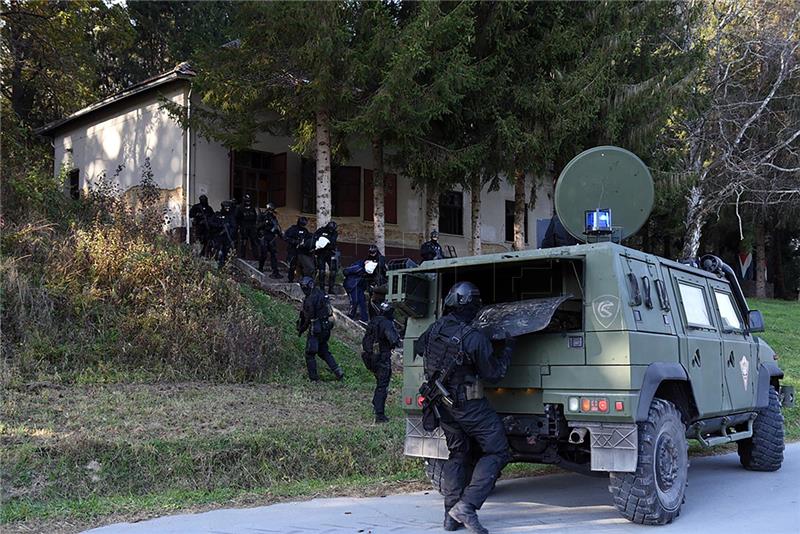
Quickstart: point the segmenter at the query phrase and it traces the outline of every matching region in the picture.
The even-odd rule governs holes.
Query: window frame
[[[714,322],[712,310],[709,306],[709,300],[706,293],[706,286],[694,282],[681,279],[675,279],[678,285],[677,292],[680,303],[682,316],[687,327],[696,330],[712,331],[716,332],[718,330]],[[686,286],[691,288],[700,289],[705,307],[706,313],[709,323],[708,325],[698,323],[694,323],[690,321],[686,312],[686,304],[683,294],[681,290],[681,286]]]
[[[444,234],[464,237],[464,191],[448,190],[449,191],[444,191],[439,194],[438,205],[439,210],[438,231],[442,234]],[[443,211],[443,207],[448,209],[453,209],[458,211],[458,217],[451,217],[453,222],[458,221],[457,225],[460,232],[447,231],[451,228],[445,229],[442,223],[443,219],[442,215]],[[457,195],[460,199],[460,205],[457,207],[455,202],[451,205],[444,205],[443,200],[446,195],[452,195],[453,199]]]
[[[739,312],[733,298],[732,293],[716,288],[711,288],[714,294],[716,310],[719,316],[721,331],[727,333],[745,333],[744,321]],[[735,316],[739,322],[739,327],[735,327],[727,326],[725,318],[722,313],[717,296],[718,295],[723,295],[727,297]]]

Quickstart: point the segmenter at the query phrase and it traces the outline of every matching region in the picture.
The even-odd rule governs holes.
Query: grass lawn
[[[281,326],[282,342],[274,350],[285,351],[282,361],[291,362],[278,370],[269,384],[227,384],[200,382],[167,383],[115,374],[116,384],[101,377],[77,385],[37,384],[21,385],[4,392],[0,429],[3,494],[2,522],[4,531],[72,532],[106,523],[216,507],[258,505],[285,499],[340,494],[382,494],[390,491],[425,488],[419,462],[402,456],[404,425],[397,398],[400,376],[396,372],[391,385],[388,426],[373,424],[370,403],[374,381],[352,348],[336,339],[331,348],[348,375],[343,383],[336,382],[320,360],[323,382],[312,384],[306,380],[303,356],[304,340],[293,334],[296,313],[292,305],[244,287],[244,291],[268,321]],[[763,310],[768,330],[763,336],[778,353],[789,384],[800,385],[800,304],[774,301],[751,301],[751,306]],[[800,437],[800,407],[786,411],[787,435],[794,440]],[[511,476],[543,471],[541,466],[513,465],[505,473]]]

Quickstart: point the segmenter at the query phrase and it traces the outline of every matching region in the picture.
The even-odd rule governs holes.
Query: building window
[[[76,200],[79,199],[80,193],[80,173],[79,169],[74,169],[68,172],[68,191],[71,198]]]
[[[515,201],[505,201],[505,241],[514,242],[514,213]],[[525,204],[524,225],[524,240],[525,244],[529,244],[528,217],[528,204]]]
[[[233,197],[240,202],[245,194],[249,194],[253,200],[255,205],[262,208],[269,202],[279,207],[286,205],[286,179],[287,157],[286,153],[275,154],[251,150],[233,152]]]
[[[316,212],[316,165],[314,160],[307,158],[301,158],[301,212],[312,214]]]
[[[338,166],[333,168],[332,172],[331,193],[332,215],[336,217],[357,217],[361,215],[360,211],[361,199],[361,168],[356,166]]]
[[[332,169],[331,190],[331,197],[332,217],[360,217],[361,187],[361,168],[356,166],[337,166]],[[301,162],[301,212],[312,214],[316,212],[316,163],[314,159],[303,158]]]
[[[397,178],[395,174],[384,173],[384,188],[385,192],[384,199],[384,204],[385,222],[389,224],[397,224]],[[368,221],[373,221],[374,202],[373,179],[373,171],[365,168],[364,173],[364,207],[363,220]]]
[[[458,235],[463,235],[463,193],[456,191],[447,191],[439,195],[439,231],[443,233]]]

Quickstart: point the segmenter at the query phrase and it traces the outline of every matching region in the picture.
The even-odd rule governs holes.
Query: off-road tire
[[[425,474],[431,483],[434,489],[443,495],[443,470],[446,460],[440,459],[424,458],[424,464]],[[467,479],[470,479],[472,475],[473,466],[468,466],[467,471]],[[496,485],[496,480],[493,487]]]
[[[746,469],[756,471],[775,471],[780,469],[783,460],[784,446],[784,418],[782,414],[778,393],[774,387],[770,385],[768,406],[759,410],[753,425],[753,437],[738,442],[738,452],[741,465]]]
[[[424,467],[426,475],[435,490],[442,494],[443,470],[446,460],[440,459],[424,458]]]
[[[685,498],[685,490],[688,479],[688,445],[685,435],[685,426],[680,413],[673,403],[659,398],[654,398],[650,406],[647,420],[638,424],[638,459],[636,471],[632,473],[611,472],[609,490],[613,497],[614,505],[623,517],[635,523],[647,525],[662,525],[670,523],[680,514],[680,510]]]

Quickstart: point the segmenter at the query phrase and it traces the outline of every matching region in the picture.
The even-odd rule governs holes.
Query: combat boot
[[[489,534],[488,530],[482,526],[475,511],[475,508],[471,505],[460,500],[448,513],[454,520],[464,525],[467,529],[476,534]]]
[[[344,372],[341,367],[338,367],[333,371],[337,381],[342,381],[344,378]]]
[[[448,511],[446,511],[444,516],[443,529],[446,531],[455,531],[463,528],[463,525],[449,515]]]
[[[381,415],[376,415],[375,420],[376,423],[388,423],[389,421],[388,417],[387,417],[383,414],[379,414]]]

